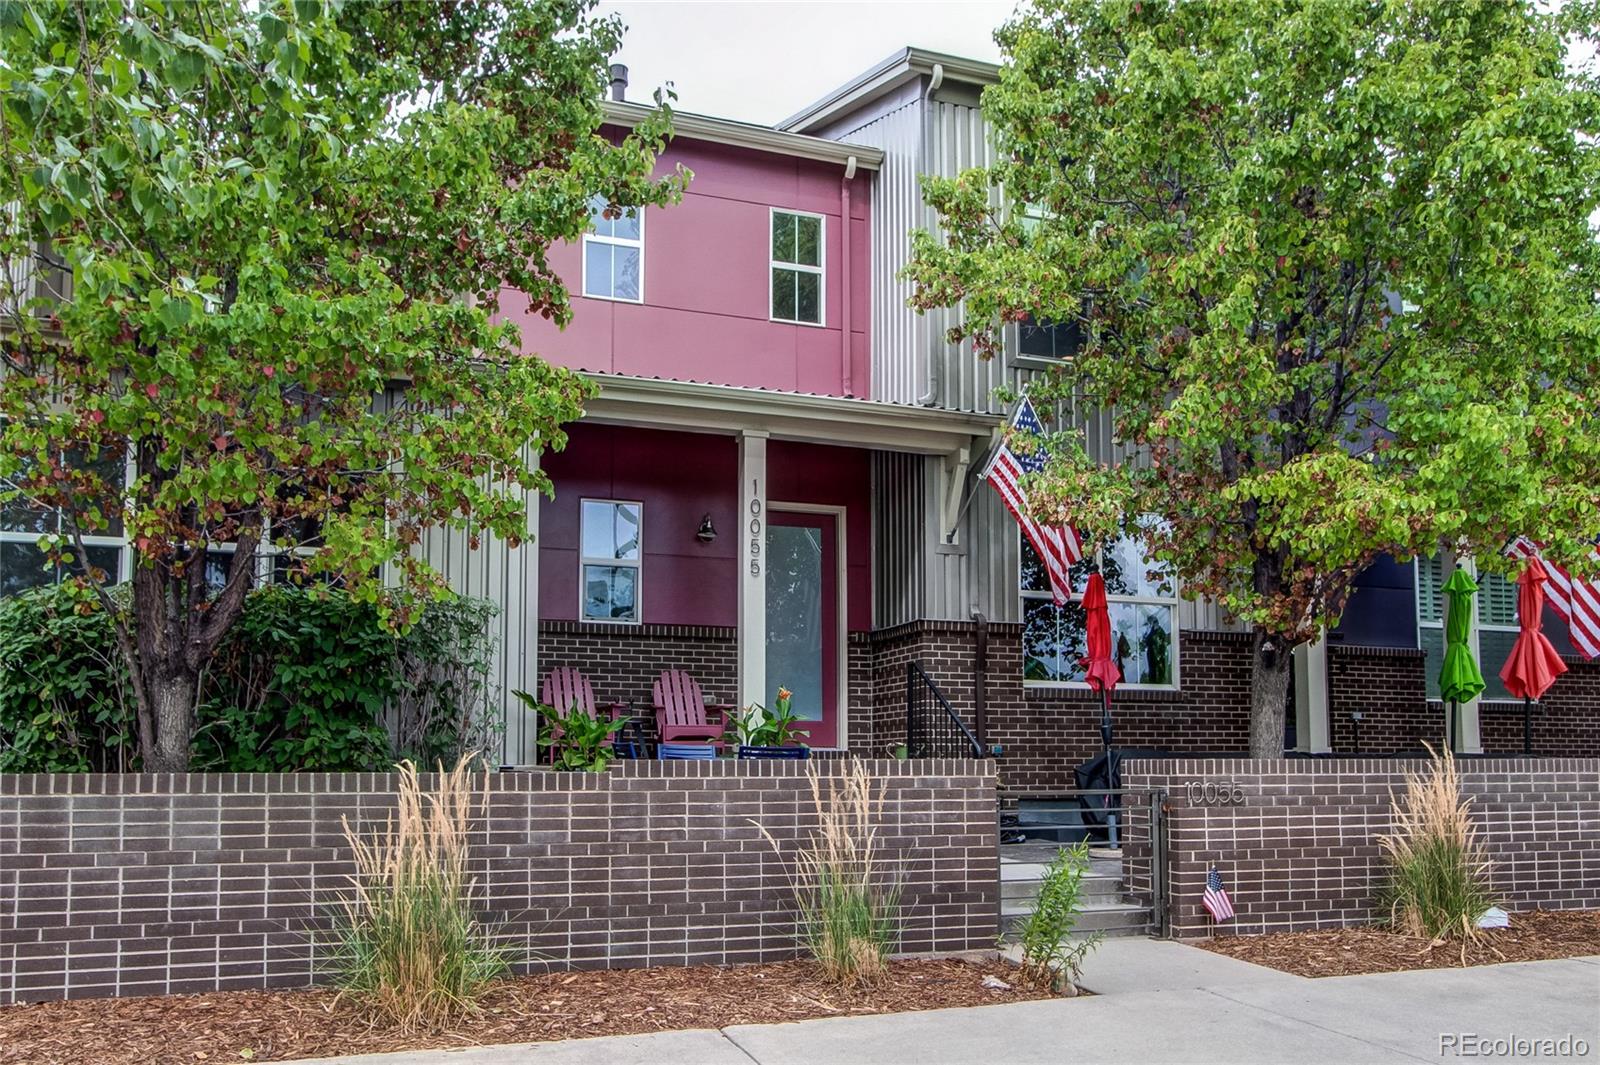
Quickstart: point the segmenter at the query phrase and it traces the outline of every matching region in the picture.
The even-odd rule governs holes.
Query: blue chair
[[[658,758],[662,760],[715,760],[717,752],[716,747],[711,745],[694,744],[662,743],[658,746]]]

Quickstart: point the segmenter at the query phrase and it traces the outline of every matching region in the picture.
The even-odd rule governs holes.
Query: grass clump
[[[468,868],[469,835],[487,799],[487,773],[481,791],[474,788],[471,753],[446,772],[441,764],[436,790],[425,793],[414,763],[400,763],[396,810],[372,839],[362,839],[345,818],[343,831],[355,858],[354,890],[342,900],[334,962],[341,988],[372,1008],[379,1017],[405,1032],[435,1030],[473,1009],[485,985],[508,968],[508,959],[474,917],[474,888]]]
[[[898,915],[900,887],[881,866],[877,822],[884,798],[861,761],[855,761],[825,789],[814,767],[808,775],[818,825],[810,842],[798,851],[791,880],[799,909],[802,941],[827,980],[842,987],[871,986],[885,973],[889,957],[899,940]],[[775,849],[781,849],[764,826],[758,826]]]
[[[1435,946],[1459,936],[1463,948],[1480,934],[1476,921],[1495,903],[1490,880],[1491,864],[1470,816],[1471,799],[1461,796],[1456,765],[1450,752],[1433,753],[1432,767],[1425,776],[1408,772],[1405,794],[1393,802],[1393,831],[1377,840],[1389,867],[1389,877],[1380,895],[1380,907],[1388,912],[1390,925],[1401,933],[1431,940]]]
[[[1083,961],[1100,942],[1100,933],[1079,939],[1069,938],[1082,914],[1083,880],[1090,867],[1087,843],[1081,843],[1061,848],[1047,866],[1040,885],[1034,909],[1017,933],[1022,956],[1021,967],[1028,980],[1060,992],[1076,995]]]

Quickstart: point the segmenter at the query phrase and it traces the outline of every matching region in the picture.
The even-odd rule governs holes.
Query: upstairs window
[[[1163,564],[1148,558],[1141,540],[1125,537],[1104,546],[1099,553],[1112,629],[1112,655],[1122,674],[1121,688],[1176,689],[1178,685],[1177,593],[1175,581]],[[1054,604],[1043,564],[1025,538],[1021,542],[1020,590],[1023,619],[1023,680],[1030,685],[1085,688],[1086,621],[1078,598],[1061,608]],[[1073,593],[1080,596],[1095,562],[1091,555],[1070,569]]]
[[[584,296],[632,302],[642,302],[643,282],[643,217],[638,207],[615,208],[616,217],[606,217],[614,209],[603,195],[590,199],[590,230],[583,239]]]
[[[824,319],[823,296],[824,271],[823,264],[824,219],[819,215],[773,210],[771,214],[771,318],[776,321],[822,326]]]
[[[624,623],[634,624],[640,621],[639,590],[642,550],[642,504],[637,502],[585,499],[580,501],[580,617],[585,621]]]
[[[1069,358],[1077,354],[1083,346],[1082,326],[1076,321],[1056,322],[1031,315],[1016,325],[1017,337],[1015,348],[1019,361],[1052,362]]]

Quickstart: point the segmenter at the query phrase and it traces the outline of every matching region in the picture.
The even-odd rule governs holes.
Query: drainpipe
[[[922,97],[922,139],[919,148],[918,178],[931,172],[931,153],[930,146],[933,134],[932,95],[943,85],[944,71],[942,64],[934,63],[929,83]],[[934,406],[938,397],[941,360],[936,355],[936,345],[930,344],[924,353],[928,359],[928,391],[916,402],[921,406]],[[928,222],[929,214],[924,204],[922,211],[924,225]]]
[[[850,155],[847,161],[841,185],[841,253],[842,257],[841,274],[842,285],[841,376],[842,394],[847,397],[852,396],[852,284],[851,275],[853,254],[851,244],[851,186],[856,173],[858,162],[856,156]]]
[[[976,625],[973,669],[974,673],[974,721],[976,737],[981,747],[988,748],[986,721],[986,677],[988,665],[988,626],[986,617],[982,612],[975,610],[970,613]]]

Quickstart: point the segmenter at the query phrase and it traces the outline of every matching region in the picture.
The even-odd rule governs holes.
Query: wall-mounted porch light
[[[708,511],[703,517],[696,535],[699,540],[706,543],[710,543],[716,539],[717,533],[711,516]]]

